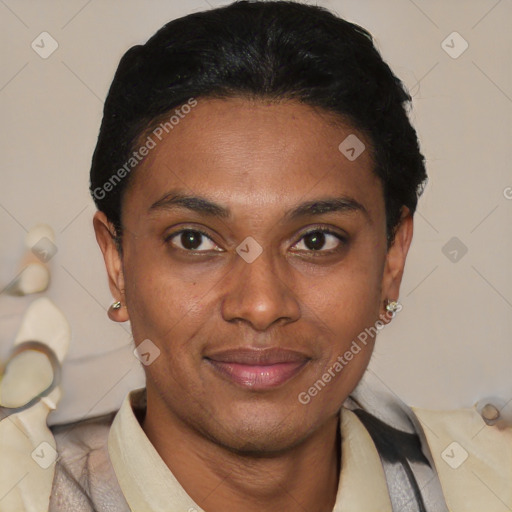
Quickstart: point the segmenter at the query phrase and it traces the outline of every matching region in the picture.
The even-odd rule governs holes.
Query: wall
[[[512,77],[510,64],[512,3],[493,0],[386,0],[318,1],[372,32],[385,59],[409,88],[414,98],[413,118],[427,160],[430,179],[416,215],[415,234],[400,298],[404,309],[380,335],[370,368],[384,384],[410,404],[433,408],[467,407],[485,395],[511,400],[512,318],[512,192],[511,151]],[[0,3],[0,33],[3,65],[0,70],[0,106],[2,111],[0,205],[0,288],[14,278],[23,249],[23,236],[33,225],[44,221],[55,229],[58,252],[51,261],[52,281],[48,294],[65,313],[73,327],[73,341],[64,369],[64,397],[58,410],[50,419],[54,423],[101,413],[116,408],[129,389],[143,385],[143,373],[132,352],[129,326],[110,323],[105,312],[111,301],[101,256],[93,235],[91,220],[95,208],[88,194],[88,170],[101,119],[102,104],[121,55],[132,45],[143,42],[169,19],[226,2],[213,1],[135,0],[48,1],[6,0]],[[23,311],[35,297],[15,298],[0,294],[0,358],[7,355]],[[44,60],[30,46],[44,30],[58,42],[58,49]]]

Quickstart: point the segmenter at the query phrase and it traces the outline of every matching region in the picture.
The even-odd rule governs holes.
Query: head
[[[415,131],[406,117],[410,96],[376,50],[369,33],[319,7],[290,2],[241,2],[169,22],[143,45],[133,47],[123,56],[106,100],[103,120],[91,168],[91,192],[98,208],[93,224],[104,257],[112,293],[124,306],[110,315],[116,322],[130,320],[135,344],[148,343],[159,356],[145,367],[150,413],[166,415],[221,445],[238,452],[277,452],[299,444],[334,416],[362,376],[370,359],[378,330],[392,318],[385,310],[386,300],[396,300],[412,235],[412,219],[426,174]],[[260,380],[244,367],[254,357],[268,375]]]

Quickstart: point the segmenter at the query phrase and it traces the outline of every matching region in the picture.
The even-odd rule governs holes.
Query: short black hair
[[[408,118],[411,96],[381,57],[368,31],[335,15],[324,8],[291,1],[249,1],[241,0],[226,6],[188,15],[167,23],[143,45],[132,46],[122,57],[105,102],[103,118],[90,173],[90,190],[97,207],[114,226],[118,242],[122,232],[121,211],[123,194],[136,166],[132,155],[140,139],[155,122],[179,106],[208,97],[222,98],[245,97],[273,100],[295,100],[338,116],[341,121],[348,122],[370,140],[375,172],[382,182],[386,211],[388,248],[400,221],[402,205],[414,213],[426,179],[425,160],[420,151],[417,135]]]

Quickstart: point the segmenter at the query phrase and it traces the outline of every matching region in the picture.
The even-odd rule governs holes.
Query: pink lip
[[[294,351],[279,349],[237,349],[217,353],[206,357],[209,364],[225,378],[239,385],[255,390],[262,390],[277,387],[285,383],[297,374],[310,359],[306,356]]]

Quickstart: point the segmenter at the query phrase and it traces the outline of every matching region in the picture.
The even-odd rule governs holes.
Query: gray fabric
[[[353,411],[359,418],[371,436],[379,453],[383,467],[385,475],[393,510],[399,512],[446,512],[446,508],[442,494],[435,486],[438,481],[436,474],[422,451],[418,435],[403,432],[388,425],[361,408],[357,408]]]
[[[396,395],[389,390],[372,371],[367,371],[344,405],[356,413],[369,432],[379,452],[385,475],[393,510],[395,512],[448,512],[448,510],[430,450],[421,425],[411,409]]]
[[[370,388],[366,380],[362,381],[344,405],[356,413],[372,437],[378,449],[386,479],[394,512],[448,512],[439,481],[432,462],[432,458],[421,427],[411,410],[395,396],[382,391],[382,387],[374,382]],[[50,502],[50,512],[130,512],[129,507],[122,493],[111,463],[107,447],[108,434],[115,413],[75,423],[51,427],[56,440],[58,457]],[[171,503],[169,512],[175,512]]]
[[[111,424],[116,412],[106,415],[52,428],[59,456],[56,465],[49,510],[51,512],[131,512],[129,507],[119,486],[109,455],[107,447],[108,436]]]

